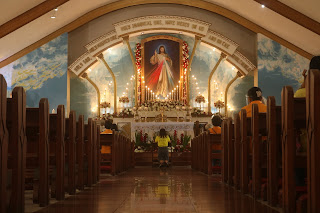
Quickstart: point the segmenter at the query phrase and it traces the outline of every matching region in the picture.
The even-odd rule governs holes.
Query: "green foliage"
[[[183,147],[186,148],[188,146],[191,139],[191,136],[185,135],[184,135],[182,143]]]

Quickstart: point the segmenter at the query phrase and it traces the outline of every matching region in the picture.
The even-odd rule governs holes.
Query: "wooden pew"
[[[70,195],[74,195],[76,192],[76,115],[75,111],[71,111],[69,115],[69,118],[66,119],[66,159],[68,171],[67,174],[67,190]]]
[[[97,122],[93,122],[93,135],[92,152],[92,169],[93,167],[92,176],[93,184],[96,184],[97,182],[97,166],[98,168],[97,163],[97,137],[100,135],[97,135]]]
[[[9,198],[9,206],[7,209],[8,212],[24,212],[24,208],[25,198],[24,194],[25,186],[26,157],[27,144],[26,131],[26,95],[24,89],[21,87],[15,87],[12,92],[12,98],[8,98],[7,101],[6,123],[9,134],[8,157],[8,170],[11,171],[11,191],[7,195],[7,201]]]
[[[49,120],[50,132],[49,130],[50,146],[50,165],[53,165],[53,170],[52,179],[51,196],[56,198],[58,200],[63,200],[65,197],[64,182],[65,160],[65,110],[64,105],[59,105],[57,109],[57,114],[50,114]]]
[[[9,136],[6,123],[7,121],[6,117],[7,109],[7,84],[3,76],[1,74],[0,77],[0,175],[1,179],[0,184],[0,212],[6,212],[7,200],[7,178],[8,172],[7,168],[8,156]]]
[[[248,124],[247,114],[245,109],[240,110],[241,116],[240,126],[241,138],[241,156],[240,181],[240,189],[244,194],[248,193],[249,189],[248,190],[249,178],[249,166],[248,168],[249,162],[249,150],[250,140],[248,137],[248,130],[250,127],[250,125],[248,129]]]
[[[97,125],[97,132],[96,130],[97,138],[97,145],[96,147],[97,151],[96,149],[97,157],[97,180],[99,183],[100,178],[100,174],[101,172],[100,168],[101,156],[101,151],[100,136],[100,125]]]
[[[320,102],[320,70],[310,70],[306,80],[306,113],[307,135],[307,160],[308,168],[307,175],[308,189],[308,193],[307,197],[308,201],[307,209],[309,213],[314,213],[319,212],[320,208],[320,159],[320,114],[319,110]]]
[[[259,113],[259,109],[257,104],[253,104],[252,107],[251,131],[252,137],[252,194],[254,198],[261,198],[261,188],[263,179],[265,183],[266,177],[267,153],[266,144],[264,144],[262,138],[266,136],[266,113]],[[263,173],[264,170],[264,175]]]
[[[221,135],[222,153],[222,180],[224,183],[228,183],[228,162],[228,129],[227,120],[224,120],[222,123]]]
[[[295,179],[295,168],[300,168],[306,167],[306,157],[303,153],[296,156],[296,142],[295,138],[297,129],[306,128],[306,102],[305,98],[294,98],[293,87],[287,86],[282,89],[282,198],[283,208],[284,212],[296,212],[296,199],[297,193]]]
[[[102,154],[102,163],[104,167],[108,167],[112,175],[115,175],[115,166],[113,161],[114,151],[114,140],[115,135],[113,134],[100,134],[100,144],[104,146],[109,146],[111,151],[112,152],[108,153]],[[113,133],[115,133],[114,131]]]
[[[219,168],[213,168],[212,163],[214,158],[215,159],[219,159],[221,162],[221,153],[215,152],[213,154],[213,151],[217,151],[212,148],[214,144],[215,145],[221,145],[221,135],[219,134],[207,134],[207,150],[208,150],[207,154],[207,158],[208,174],[211,175],[212,175],[214,170],[217,171],[219,172],[217,173],[221,173],[221,165],[219,170]]]
[[[131,167],[131,163],[130,161],[133,150],[131,141],[129,139],[117,132],[113,131],[113,133],[111,134],[100,134],[100,142],[101,146],[110,146],[111,148],[111,153],[103,154],[102,155],[102,159],[104,159],[109,162],[103,162],[102,160],[102,163],[106,163],[111,164],[111,175],[116,175],[127,170]]]
[[[29,174],[33,182],[34,202],[39,204],[41,206],[47,206],[49,203],[49,152],[49,104],[47,99],[42,98],[39,103],[39,108],[27,108],[26,113],[26,118],[27,146],[27,174]]]
[[[240,189],[240,173],[241,163],[240,165],[241,159],[241,143],[240,124],[240,117],[238,113],[236,115],[235,113],[234,124],[234,181],[234,185],[236,189]]]
[[[76,133],[77,131],[76,144],[76,162],[78,166],[77,169],[77,189],[82,190],[84,190],[84,179],[85,175],[84,168],[84,133],[84,117],[83,115],[79,115],[77,123],[77,128]]]
[[[267,100],[267,122],[268,144],[268,172],[267,195],[267,200],[270,205],[275,206],[279,203],[278,197],[279,185],[279,181],[281,177],[281,119],[281,106],[276,106],[275,97],[271,96]]]
[[[92,174],[93,170],[92,166],[93,164],[92,156],[93,150],[92,152],[93,134],[93,123],[92,118],[89,118],[88,120],[88,124],[85,125],[85,172],[86,170],[85,177],[85,185],[88,185],[86,186],[91,187],[93,183],[92,177],[93,178]]]
[[[227,166],[228,172],[228,181],[227,181],[229,185],[234,185],[233,178],[234,180],[234,125],[232,122],[232,118],[228,118],[227,120],[228,136],[228,140],[227,144],[228,148],[228,162]]]

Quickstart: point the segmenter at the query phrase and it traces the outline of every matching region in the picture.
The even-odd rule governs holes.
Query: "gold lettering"
[[[192,25],[192,29],[197,29],[197,25],[193,24]]]
[[[223,46],[228,49],[230,45],[225,42],[222,42],[222,46]]]
[[[82,61],[85,63],[85,64],[91,61],[90,57],[87,57],[87,58]]]
[[[135,28],[139,27],[148,26],[152,25],[152,22],[150,21],[143,21],[145,22],[140,22],[132,24],[132,27]]]
[[[204,31],[204,27],[200,26],[199,25],[199,30],[202,31]]]
[[[165,22],[166,25],[175,25],[175,21],[167,20]]]
[[[216,37],[212,36],[211,36],[208,38],[214,42],[216,41]]]
[[[189,27],[189,23],[183,22],[182,21],[178,21],[177,24],[178,26]]]
[[[121,31],[131,30],[129,29],[131,28],[130,25],[126,25],[126,26],[121,27]]]
[[[154,25],[162,25],[162,20],[156,20],[155,22],[154,20]]]

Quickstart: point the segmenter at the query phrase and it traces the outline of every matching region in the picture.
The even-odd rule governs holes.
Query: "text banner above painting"
[[[171,30],[187,32],[203,37],[207,34],[209,27],[211,24],[201,21],[189,18],[176,16],[147,16],[128,20],[114,24],[118,36],[122,36],[127,35],[138,32],[149,30]]]
[[[218,33],[211,30],[209,30],[207,34],[203,39],[202,37],[202,42],[206,43],[210,45],[215,46],[220,49],[224,52],[230,55],[233,55],[239,45],[231,40]]]

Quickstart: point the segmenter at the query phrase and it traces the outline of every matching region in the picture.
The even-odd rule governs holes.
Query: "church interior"
[[[0,15],[0,212],[172,212],[244,212],[258,212],[315,213],[320,212],[320,151],[320,16],[320,2],[316,0],[111,0],[36,0],[30,1],[12,0],[1,3]]]

